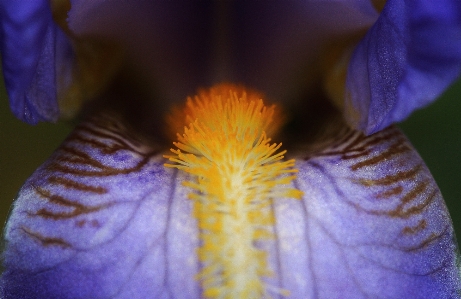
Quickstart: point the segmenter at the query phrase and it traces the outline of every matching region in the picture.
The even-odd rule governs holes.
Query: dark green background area
[[[422,157],[431,171],[445,199],[453,221],[458,238],[461,242],[461,128],[461,80],[458,80],[442,97],[429,107],[415,112],[410,118],[400,125]]]
[[[59,124],[41,123],[35,126],[31,126],[24,123],[15,118],[10,110],[6,93],[3,84],[3,79],[0,75],[0,181],[0,225],[2,228],[9,211],[10,205],[23,183],[32,173],[36,168],[44,162],[70,132],[71,126],[64,124]]]
[[[416,112],[405,122],[401,126],[430,168],[445,198],[454,222],[458,237],[461,240],[461,189],[461,103],[459,99],[461,95],[461,81],[459,81],[447,91],[443,97],[430,107]],[[4,223],[11,203],[20,187],[25,180],[52,152],[62,141],[71,130],[71,126],[66,124],[40,124],[36,126],[29,126],[14,118],[9,110],[8,103],[3,86],[0,86],[0,224]]]

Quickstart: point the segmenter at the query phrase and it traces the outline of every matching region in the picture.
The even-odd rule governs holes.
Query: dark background
[[[461,105],[461,79],[447,91],[441,98],[428,108],[416,112],[406,121],[400,125],[424,159],[435,178],[443,194],[454,222],[455,228],[459,239],[461,239],[461,188]],[[0,228],[4,223],[8,213],[10,205],[23,182],[52,152],[62,141],[71,130],[71,126],[67,124],[40,124],[36,126],[30,126],[14,118],[9,109],[4,87],[0,84]]]

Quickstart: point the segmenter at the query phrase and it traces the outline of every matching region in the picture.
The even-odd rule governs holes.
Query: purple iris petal
[[[15,204],[15,211],[8,224],[6,235],[9,244],[5,254],[5,268],[2,298],[181,298],[180,294],[187,294],[192,298],[197,298],[199,293],[198,285],[194,277],[198,270],[195,254],[198,243],[196,225],[191,216],[191,204],[184,189],[179,182],[183,180],[183,176],[163,167],[164,160],[158,149],[143,145],[133,138],[133,132],[128,132],[114,123],[112,119],[103,117],[96,122],[82,124],[48,162],[39,169],[23,187]]]
[[[57,152],[29,179],[21,190],[6,230],[5,271],[0,282],[0,298],[200,298],[202,290],[196,276],[201,267],[196,251],[199,244],[198,229],[192,213],[191,200],[187,198],[188,190],[180,184],[187,178],[183,173],[164,168],[159,148],[149,146],[113,117],[103,116],[81,124]],[[268,283],[272,286],[290,291],[290,298],[457,298],[460,284],[456,262],[456,248],[450,219],[438,189],[420,158],[397,129],[390,128],[368,138],[351,130],[343,130],[331,139],[322,150],[298,156],[297,163],[300,173],[294,184],[305,193],[303,200],[274,198],[275,227],[276,241],[268,241],[269,266],[275,273]]]
[[[359,132],[347,131],[340,133],[325,149],[297,158],[297,166],[300,172],[295,183],[305,194],[302,202],[292,201],[275,201],[279,249],[279,261],[284,287],[292,291],[293,298],[459,298],[461,283],[456,263],[457,253],[451,221],[440,192],[423,162],[400,131],[393,126],[367,138]]]
[[[415,109],[423,107],[434,100],[459,76],[461,67],[461,3],[455,0],[431,1],[422,0],[416,1],[408,1],[388,0],[378,20],[357,47],[352,57],[348,70],[346,108],[346,116],[350,124],[367,133],[374,133],[386,127],[394,122],[403,120]]]
[[[1,50],[2,54],[2,67],[11,108],[16,117],[31,124],[35,124],[40,121],[55,121],[59,115],[59,111],[56,94],[56,59],[66,59],[68,54],[60,54],[69,52],[69,45],[63,33],[53,21],[49,1],[45,0],[31,1],[1,1],[0,6],[2,38]]]

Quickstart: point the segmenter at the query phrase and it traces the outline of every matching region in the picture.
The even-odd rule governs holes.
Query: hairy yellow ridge
[[[194,202],[194,215],[198,222],[202,246],[197,250],[203,269],[199,275],[206,298],[259,298],[268,296],[268,290],[263,278],[272,274],[267,264],[267,254],[259,244],[274,237],[272,228],[274,221],[270,207],[272,199],[283,197],[300,198],[302,194],[299,190],[280,186],[291,182],[295,177],[294,160],[282,161],[286,151],[278,151],[282,144],[270,143],[271,139],[267,137],[266,132],[275,133],[281,124],[275,106],[266,107],[259,95],[232,85],[223,84],[202,92],[193,99],[189,97],[184,110],[177,110],[170,119],[170,127],[184,128],[184,134],[177,134],[178,142],[173,143],[178,149],[170,149],[174,155],[164,156],[175,164],[165,164],[166,167],[174,167],[192,174],[196,177],[184,184],[194,190],[189,196]]]

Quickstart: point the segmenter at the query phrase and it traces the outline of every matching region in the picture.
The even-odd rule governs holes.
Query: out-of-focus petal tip
[[[452,0],[446,0],[434,2],[425,0],[413,1],[404,1],[388,0],[377,22],[373,25],[357,47],[351,58],[346,82],[345,117],[351,126],[368,134],[374,133],[386,127],[395,122],[402,121],[416,109],[424,107],[436,99],[459,76],[461,67],[461,2]]]
[[[2,32],[1,46],[2,54],[2,68],[3,74],[12,112],[20,119],[31,124],[35,124],[40,121],[56,121],[59,115],[59,110],[56,93],[56,60],[60,55],[60,51],[68,50],[62,47],[56,47],[57,40],[62,39],[63,34],[53,20],[49,2],[43,1],[3,1],[0,5],[1,20],[0,24]]]

